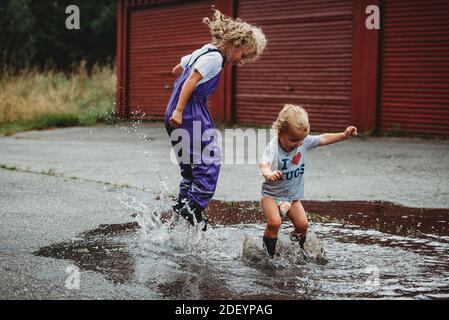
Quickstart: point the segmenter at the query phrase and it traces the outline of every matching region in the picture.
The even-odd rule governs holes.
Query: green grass
[[[32,130],[43,130],[53,128],[79,126],[90,126],[100,123],[114,123],[119,120],[116,114],[115,102],[116,96],[116,70],[112,67],[94,67],[91,73],[87,73],[83,63],[73,74],[65,74],[51,70],[40,72],[33,70],[24,70],[17,74],[6,71],[0,75],[0,135],[11,135],[18,132]]]
[[[29,169],[31,168],[26,168],[26,169],[15,166],[0,164],[0,169],[25,173],[28,173],[48,176],[57,177],[66,179],[83,181],[92,182],[109,186],[119,189],[130,188],[135,188],[125,183],[120,184],[94,180],[90,179],[86,179],[73,176],[69,177],[64,176],[63,174],[58,172],[54,169],[50,168],[47,170],[37,171]]]
[[[10,166],[2,164],[0,164],[0,169],[3,169],[13,171],[19,171],[20,169],[15,166]]]
[[[58,114],[52,113],[40,115],[35,118],[27,120],[20,120],[13,122],[0,123],[0,134],[7,136],[20,132],[34,130],[44,130],[54,128],[59,128],[79,126],[90,126],[101,123],[105,123],[109,124],[117,122],[118,118],[114,112],[98,114],[90,112],[80,112],[76,114],[70,113],[64,113]]]

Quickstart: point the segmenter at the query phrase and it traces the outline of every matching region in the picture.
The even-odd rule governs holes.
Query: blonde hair
[[[291,104],[285,104],[279,114],[277,120],[273,123],[272,128],[277,135],[288,127],[292,126],[299,130],[304,131],[304,138],[309,134],[310,128],[308,117],[308,113],[304,109],[302,106]]]
[[[218,47],[227,49],[252,48],[253,50],[250,55],[242,58],[242,64],[252,62],[258,59],[265,49],[267,41],[263,32],[260,28],[249,24],[243,21],[239,18],[233,19],[221,13],[219,10],[214,9],[212,20],[208,18],[203,18],[203,23],[208,25],[212,38],[212,44]]]

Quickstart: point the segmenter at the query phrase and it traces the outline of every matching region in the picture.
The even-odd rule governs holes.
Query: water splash
[[[204,232],[199,225],[192,226],[178,215],[172,212],[171,208],[174,203],[173,196],[169,191],[168,185],[158,170],[157,173],[159,180],[159,192],[155,198],[157,200],[147,204],[126,193],[122,204],[136,212],[136,221],[139,226],[138,248],[142,256],[149,252],[156,252],[166,257],[176,254],[178,258],[182,256],[189,256],[204,259],[211,262],[219,262],[224,259],[232,260],[239,259],[249,264],[266,265],[277,268],[291,268],[310,262],[324,264],[328,261],[325,255],[323,242],[310,229],[305,246],[305,252],[287,236],[291,230],[284,230],[280,232],[275,259],[270,259],[262,246],[263,225],[256,225],[246,224],[243,229],[240,225],[217,225],[210,227]],[[233,248],[225,247],[232,243]]]
[[[129,193],[124,192],[122,200],[122,204],[136,212],[136,221],[139,225],[138,240],[138,245],[141,255],[145,255],[145,252],[157,252],[169,255],[175,254],[180,255],[202,257],[207,258],[211,253],[220,255],[220,234],[213,228],[209,228],[205,232],[201,230],[201,226],[197,225],[193,227],[185,220],[178,215],[172,212],[171,208],[174,203],[174,197],[169,191],[168,185],[161,175],[159,171],[156,171],[160,181],[160,189],[154,201],[148,203],[144,203]]]
[[[91,270],[103,274],[106,279],[115,283],[126,284],[137,291],[144,288],[159,298],[178,299],[261,299],[408,298],[424,299],[449,297],[449,242],[446,236],[419,233],[393,234],[384,232],[382,216],[370,225],[368,212],[363,227],[350,224],[350,220],[338,222],[322,221],[311,221],[307,240],[305,244],[310,259],[303,257],[297,245],[290,242],[288,235],[292,228],[291,223],[284,223],[279,234],[278,257],[270,260],[262,249],[263,219],[259,208],[243,202],[225,203],[213,203],[208,214],[213,226],[204,232],[198,227],[191,227],[185,220],[169,212],[174,199],[160,175],[160,189],[156,197],[130,189],[123,189],[122,204],[136,212],[136,222],[121,225],[101,226],[97,229],[83,234],[74,241],[68,241],[43,248],[37,252],[38,255],[71,260],[83,270]],[[323,264],[320,258],[327,258],[329,263]],[[359,224],[359,215],[355,214],[355,222]],[[327,253],[321,257],[323,247]]]

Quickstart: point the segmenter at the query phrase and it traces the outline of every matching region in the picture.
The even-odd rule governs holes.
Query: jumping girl
[[[212,19],[204,18],[202,22],[208,25],[213,40],[201,48],[188,55],[183,57],[178,65],[174,67],[172,73],[178,77],[174,84],[174,88],[165,113],[165,123],[181,172],[182,179],[179,188],[178,199],[172,210],[178,213],[192,224],[203,222],[205,231],[207,222],[202,213],[214,195],[219,175],[221,159],[220,152],[216,139],[214,123],[207,107],[207,97],[213,94],[218,85],[221,71],[226,63],[235,64],[243,64],[257,60],[263,52],[266,45],[266,40],[262,30],[239,19],[233,19],[224,15],[216,9]]]

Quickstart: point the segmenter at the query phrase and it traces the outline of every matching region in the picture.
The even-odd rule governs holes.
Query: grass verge
[[[86,72],[85,64],[81,63],[77,70],[69,74],[48,70],[41,72],[34,70],[24,70],[15,74],[6,70],[0,76],[0,135],[10,135],[18,132],[32,130],[40,130],[59,127],[84,126],[90,126],[99,123],[113,123],[119,120],[116,114],[115,106],[116,92],[116,72],[115,67],[94,67],[90,73]]]

